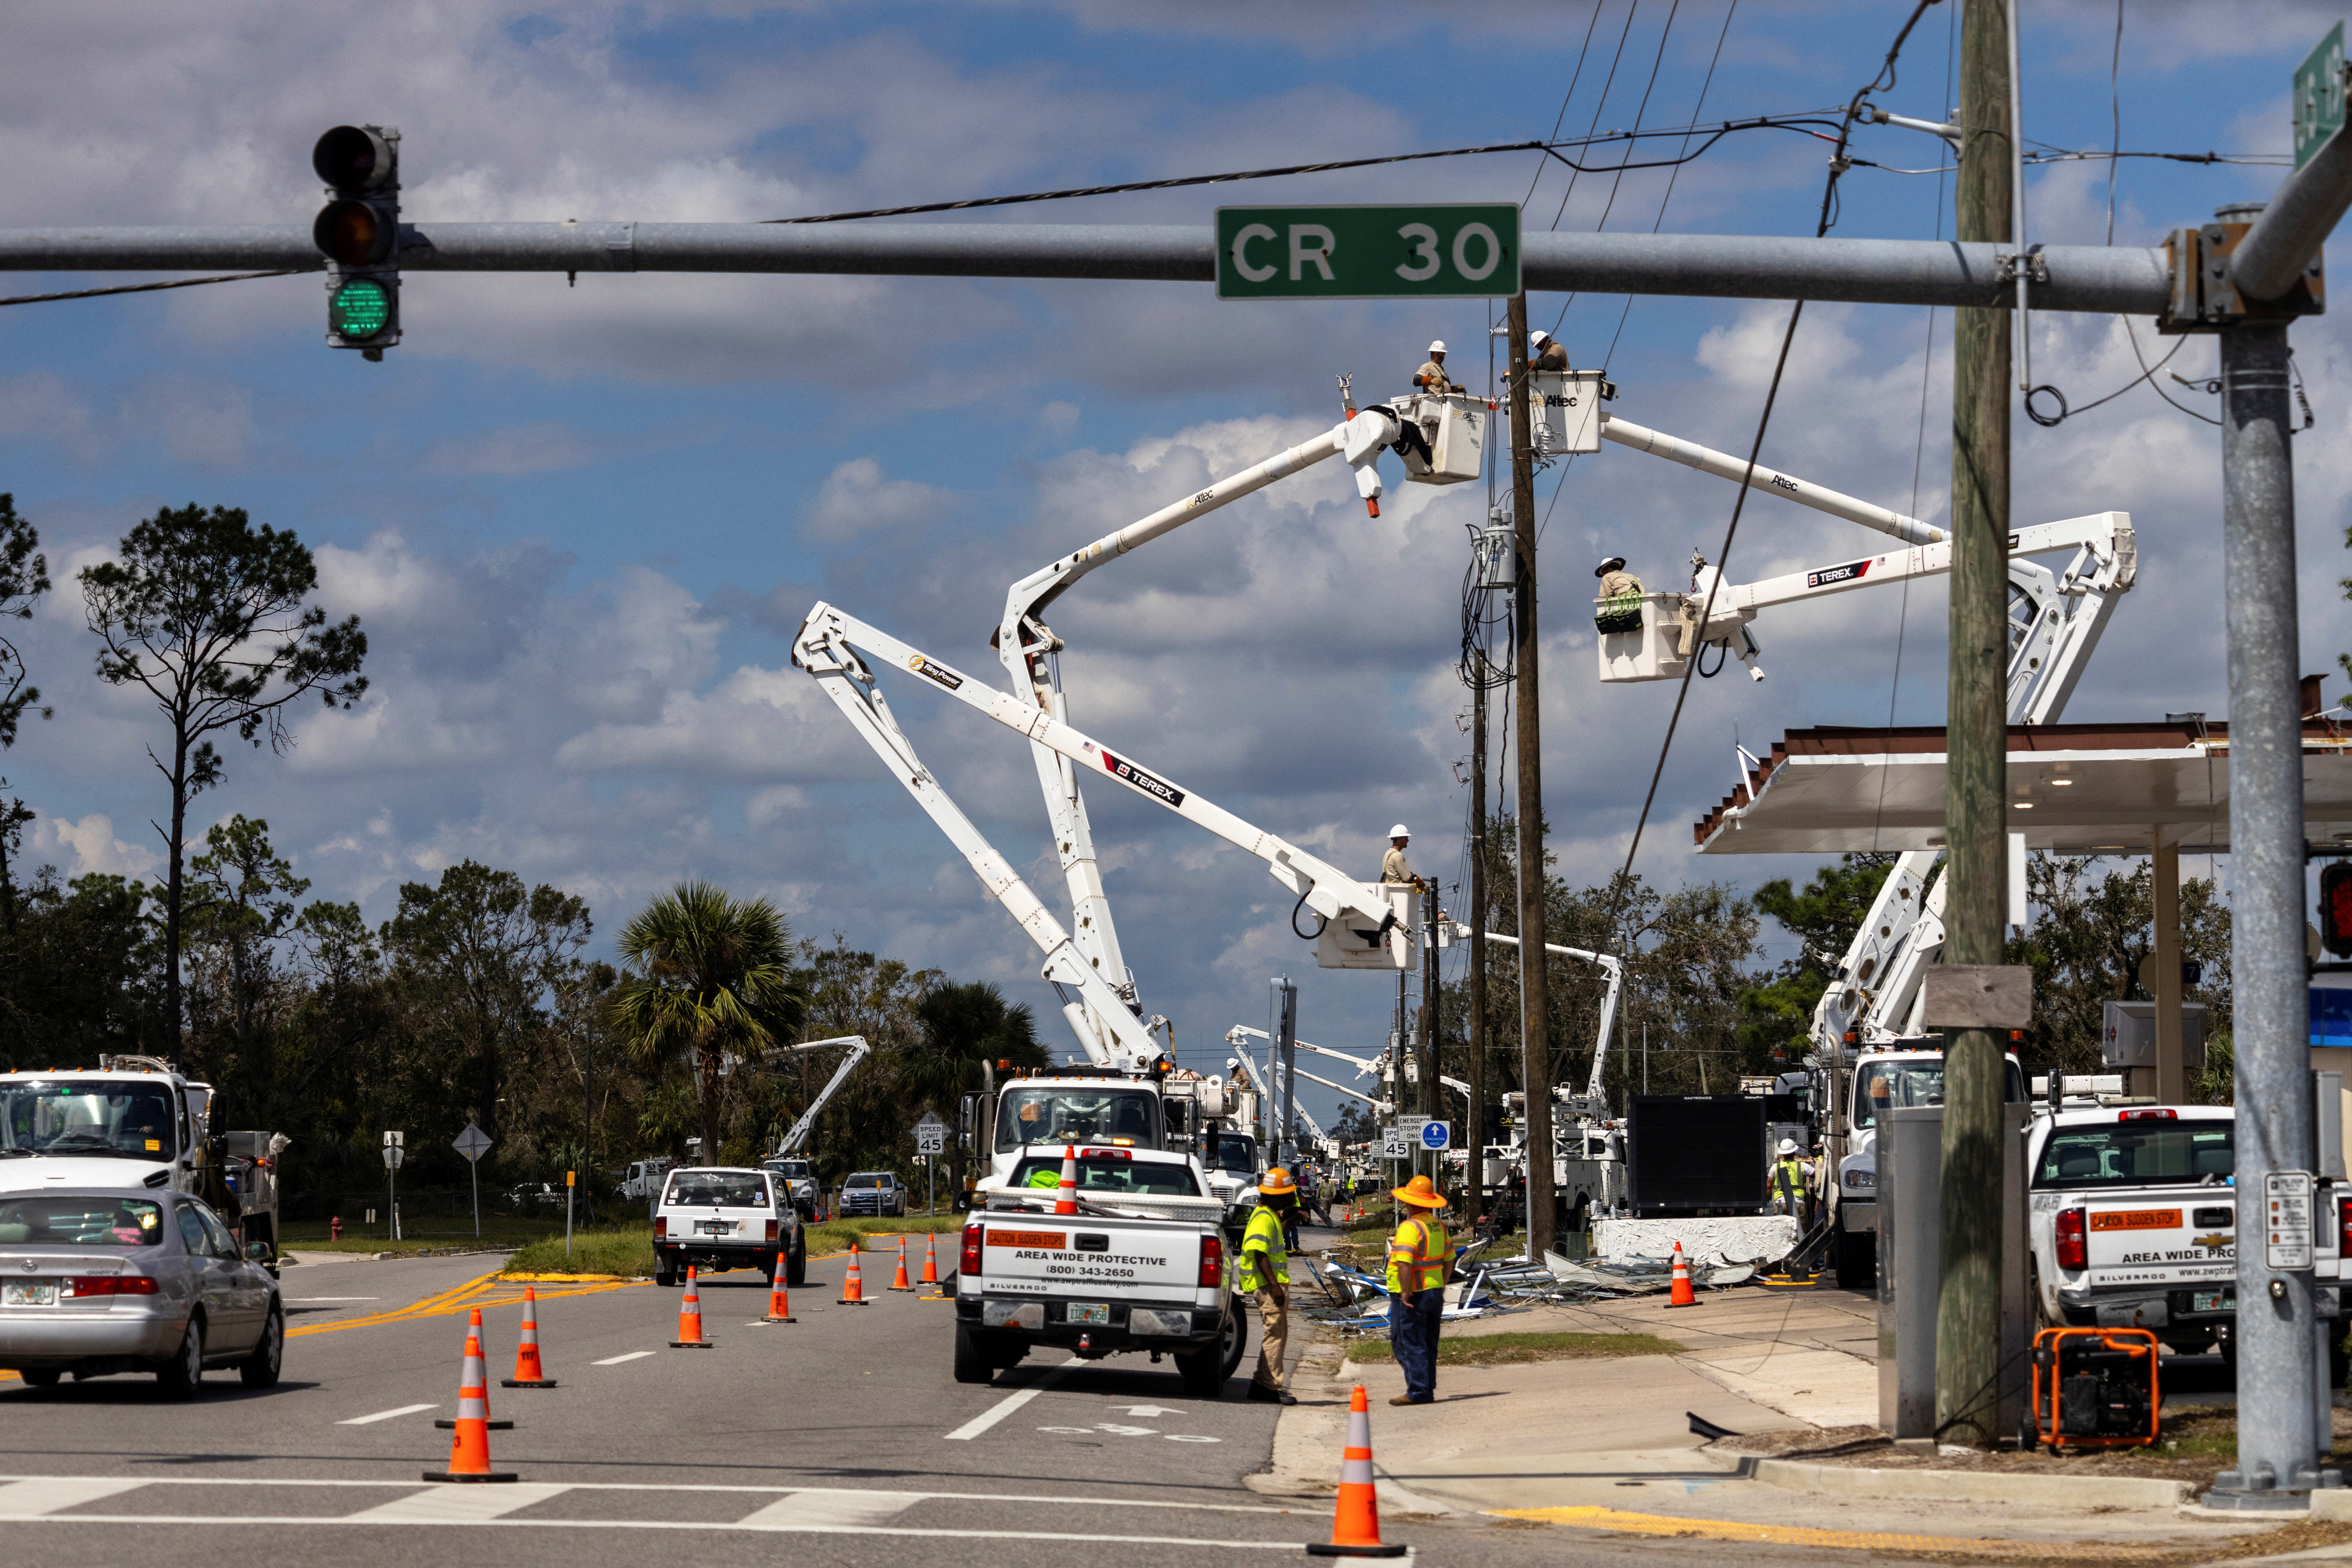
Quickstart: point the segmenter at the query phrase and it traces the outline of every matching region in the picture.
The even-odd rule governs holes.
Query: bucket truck
[[[785,1134],[774,1153],[761,1163],[785,1183],[793,1202],[804,1220],[814,1220],[820,1195],[820,1179],[814,1164],[804,1152],[819,1114],[872,1048],[864,1037],[853,1035],[803,1043],[789,1047],[794,1051],[806,1051],[845,1045],[851,1047],[828,1080]]]
[[[1905,1085],[1923,1103],[1941,1102],[1941,1053],[1920,1037],[1921,975],[1942,951],[1944,888],[1936,850],[1905,852],[1891,870],[1816,1008],[1810,1031],[1813,1102],[1822,1141],[1822,1176],[1832,1256],[1841,1285],[1866,1286],[1875,1270],[1875,1133],[1871,1092]],[[1638,624],[1598,637],[1601,679],[1605,682],[1683,679],[1690,660],[1711,647],[1741,659],[1759,680],[1758,647],[1748,627],[1763,609],[1945,574],[1951,568],[1951,545],[1944,532],[1912,518],[1602,414],[1601,437],[1896,536],[1906,547],[1745,584],[1731,584],[1695,552],[1691,591],[1643,595]],[[2057,721],[2120,598],[2137,581],[2137,539],[2128,513],[2106,511],[2015,531],[2009,538],[2008,722],[2037,726]],[[2026,557],[2071,552],[2064,569],[2055,572]],[[2010,1099],[2023,1099],[2022,1077],[2013,1057],[2009,1060]],[[1736,805],[1725,813],[1734,828],[1748,806]]]

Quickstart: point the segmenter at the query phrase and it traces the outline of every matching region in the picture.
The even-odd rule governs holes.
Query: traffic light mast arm
[[[806,626],[793,656],[969,862],[982,884],[1045,955],[1041,973],[1065,994],[1063,1012],[1092,1063],[1139,1073],[1148,1070],[1160,1053],[1141,1020],[1087,963],[1065,931],[1001,854],[982,835],[936,782],[897,722],[870,672],[842,637],[811,638]],[[1102,1019],[1112,1038],[1099,1039],[1088,1016]],[[1073,990],[1084,1002],[1066,999]]]
[[[817,1116],[871,1049],[865,1037],[854,1035],[803,1043],[789,1047],[795,1052],[844,1045],[852,1047],[823,1089],[813,1100],[787,1133],[775,1152],[778,1157],[795,1153],[804,1146],[813,1131]]]
[[[861,648],[931,681],[939,689],[999,723],[1041,742],[1089,773],[1098,770],[1143,796],[1260,858],[1276,879],[1327,921],[1348,914],[1375,922],[1399,967],[1404,967],[1411,952],[1411,932],[1397,921],[1386,897],[1318,858],[1100,744],[1089,737],[1007,692],[988,686],[827,604],[820,603],[811,609],[793,643],[794,662],[838,686],[851,673],[870,692],[873,678],[856,650]],[[892,726],[893,739],[870,744],[906,746]]]

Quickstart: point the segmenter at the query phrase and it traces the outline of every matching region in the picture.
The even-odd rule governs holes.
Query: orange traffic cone
[[[936,1264],[936,1245],[937,1232],[932,1232],[928,1236],[925,1259],[919,1284],[935,1286],[940,1283]]]
[[[479,1311],[476,1309],[470,1320],[462,1366],[458,1415],[451,1425],[455,1435],[447,1470],[441,1472],[422,1472],[423,1480],[437,1482],[512,1482],[518,1479],[515,1472],[495,1472],[491,1468],[488,1432],[490,1426],[487,1400],[487,1375],[481,1349]]]
[[[1676,1241],[1672,1261],[1672,1281],[1668,1308],[1688,1307],[1702,1304],[1696,1297],[1681,1244]]]
[[[862,1237],[855,1237],[843,1288],[844,1292],[837,1304],[867,1304],[863,1297],[862,1281],[859,1260],[862,1248]]]
[[[541,1356],[536,1321],[535,1289],[527,1284],[514,1377],[502,1381],[502,1386],[511,1388],[551,1388],[557,1386],[557,1381],[545,1376]]]
[[[898,1238],[898,1256],[895,1279],[889,1289],[895,1291],[905,1291],[912,1289],[908,1272],[906,1252],[906,1237],[902,1234]]]
[[[775,1257],[772,1282],[771,1300],[763,1321],[773,1323],[791,1323],[797,1321],[790,1312],[786,1282],[787,1267],[784,1254],[780,1252]]]
[[[1078,1212],[1076,1200],[1076,1158],[1075,1147],[1066,1145],[1066,1155],[1060,1178],[1056,1202],[1053,1212],[1058,1215],[1076,1215]]]
[[[511,1430],[515,1424],[510,1420],[489,1419],[485,1375],[481,1414],[488,1429]],[[469,1321],[469,1342],[475,1346],[478,1355],[481,1327],[480,1309],[477,1308],[472,1310]],[[435,1424],[437,1428],[445,1430],[457,1430],[463,1417],[462,1411],[459,1419],[437,1419]]]
[[[1327,1556],[1400,1557],[1409,1550],[1403,1544],[1383,1545],[1380,1533],[1370,1434],[1368,1401],[1365,1387],[1360,1384],[1353,1388],[1341,1479],[1337,1498],[1332,1540],[1328,1543],[1308,1543],[1308,1554]]]
[[[670,1342],[671,1348],[716,1348],[703,1335],[698,1281],[695,1266],[689,1264],[679,1314],[678,1338]]]

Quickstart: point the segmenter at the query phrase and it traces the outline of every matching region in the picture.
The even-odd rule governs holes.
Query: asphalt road
[[[520,1320],[519,1288],[488,1284],[495,1257],[312,1263],[284,1271],[290,1333],[282,1384],[258,1392],[217,1371],[193,1404],[163,1403],[149,1376],[110,1377],[45,1391],[0,1381],[0,1563],[171,1561],[177,1568],[277,1564],[447,1564],[707,1563],[743,1551],[832,1563],[904,1563],[911,1550],[937,1561],[1126,1568],[1274,1553],[1289,1559],[1330,1532],[1328,1502],[1267,1498],[1243,1484],[1268,1466],[1276,1407],[1243,1399],[1250,1359],[1216,1402],[1185,1398],[1173,1371],[1129,1355],[1085,1364],[1042,1353],[982,1388],[951,1381],[950,1304],[883,1289],[869,1268],[869,1306],[838,1306],[841,1260],[814,1260],[791,1325],[761,1324],[768,1287],[747,1272],[701,1282],[708,1351],[674,1350],[680,1291],[639,1285],[543,1288],[538,1319],[551,1390],[506,1390]],[[1607,1538],[1547,1527],[1416,1517],[1387,1520],[1387,1537],[1445,1564],[1612,1563],[1694,1544]],[[516,1427],[491,1435],[494,1464],[520,1477],[514,1485],[433,1488],[419,1478],[447,1464],[449,1438],[431,1423],[453,1415],[468,1308],[483,1304],[492,1413]],[[1742,1546],[1743,1558],[1812,1555]]]

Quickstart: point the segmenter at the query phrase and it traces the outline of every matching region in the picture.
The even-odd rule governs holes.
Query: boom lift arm
[[[1299,1039],[1293,1042],[1297,1049],[1327,1057],[1350,1064],[1358,1068],[1358,1076],[1379,1072],[1384,1065],[1381,1058],[1367,1058]],[[1240,1037],[1270,1039],[1265,1031],[1244,1026],[1237,1026],[1225,1036],[1229,1041],[1238,1043]],[[1440,1074],[1440,1083],[1465,1096],[1470,1092],[1470,1086],[1465,1081]],[[1314,1079],[1329,1086],[1328,1080]],[[1313,1077],[1302,1071],[1301,1077]]]
[[[1546,942],[1545,952],[1586,962],[1601,967],[1608,978],[1596,1037],[1595,1053],[1584,1096],[1590,1114],[1601,1115],[1605,1058],[1622,991],[1625,965],[1618,956]],[[1517,947],[1520,942],[1518,937],[1488,931],[1485,940]],[[1453,921],[1451,933],[1454,941],[1468,939],[1469,928]]]
[[[843,1045],[852,1047],[832,1077],[786,1133],[773,1158],[796,1153],[804,1146],[813,1131],[817,1116],[871,1049],[865,1037],[853,1035],[803,1043],[789,1047],[797,1052]]]
[[[1384,945],[1394,968],[1411,968],[1416,945],[1410,926],[1398,921],[1388,897],[1298,847],[1264,830],[1010,694],[982,685],[957,669],[824,602],[810,610],[793,644],[793,661],[814,675],[835,702],[980,870],[983,850],[991,863],[982,880],[1013,909],[1012,889],[1018,891],[1016,916],[1042,944],[1046,928],[1098,989],[1087,999],[1093,1009],[1116,997],[1107,980],[1087,965],[1066,933],[933,782],[884,705],[858,648],[924,678],[960,701],[1091,772],[1096,770],[1265,862],[1270,875],[1327,921],[1347,917],[1374,922],[1366,938]],[[1118,1012],[1132,1018],[1131,1006],[1119,998]],[[931,807],[932,795],[950,816]]]

